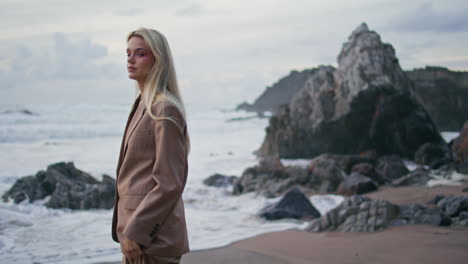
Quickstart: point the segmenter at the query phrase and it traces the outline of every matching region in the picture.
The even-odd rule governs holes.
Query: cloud
[[[6,88],[14,86],[24,85],[25,83],[46,80],[88,80],[111,79],[120,74],[117,65],[100,62],[106,59],[108,52],[105,46],[92,42],[87,37],[78,41],[71,41],[69,37],[63,33],[55,33],[50,37],[52,41],[53,45],[45,48],[35,49],[33,45],[29,47],[24,44],[16,44],[15,51],[8,59],[4,58],[8,63],[6,69],[0,69],[0,87]]]
[[[181,8],[177,10],[176,14],[180,16],[200,16],[203,12],[203,8],[201,4],[197,3],[193,3],[188,6]]]
[[[463,6],[452,10],[436,10],[431,2],[425,2],[409,11],[405,12],[401,15],[392,20],[392,23],[387,25],[388,28],[400,31],[407,32],[431,31],[434,32],[459,32],[468,30],[468,8]]]

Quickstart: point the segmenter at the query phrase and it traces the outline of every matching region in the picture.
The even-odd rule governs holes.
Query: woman
[[[129,116],[122,141],[116,176],[116,195],[112,227],[112,236],[115,242],[119,242],[123,253],[122,263],[179,263],[181,256],[189,250],[182,195],[186,183],[188,170],[187,157],[190,145],[185,120],[185,111],[178,88],[172,56],[168,43],[164,36],[156,30],[140,28],[128,34],[127,41],[128,73],[130,78],[135,80],[139,89],[139,94],[135,101]]]

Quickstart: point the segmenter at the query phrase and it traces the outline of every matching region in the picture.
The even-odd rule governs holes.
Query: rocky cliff
[[[430,114],[440,131],[459,131],[463,126],[464,122],[468,120],[468,72],[459,72],[451,71],[446,68],[438,67],[427,67],[423,69],[417,69],[406,72],[407,76],[414,82],[415,92],[417,99],[422,103],[424,107]]]
[[[449,153],[448,147],[440,135],[430,116],[416,98],[414,85],[401,68],[392,45],[382,42],[378,34],[368,29],[365,22],[355,30],[344,44],[338,58],[338,68],[327,66],[321,66],[306,80],[304,85],[293,97],[288,105],[282,105],[270,120],[265,139],[257,154],[264,157],[277,155],[283,158],[311,158],[324,153],[351,154],[374,149],[379,155],[394,154],[411,159],[420,146],[426,143],[430,143],[440,148],[442,153]]]
[[[406,75],[413,83],[413,93],[417,99],[424,107],[434,121],[439,131],[459,131],[468,119],[466,113],[468,113],[468,72],[457,72],[441,67],[434,67],[428,66],[424,68],[405,71]],[[269,111],[276,112],[281,105],[290,103],[295,94],[301,91],[302,89],[313,75],[319,72],[320,67],[309,70],[305,70],[301,72],[294,71],[264,91],[256,100],[253,104],[244,103],[239,105],[236,109],[258,112]]]
[[[257,98],[253,104],[249,104],[245,102],[237,106],[237,110],[242,110],[258,112],[270,111],[274,112],[279,106],[283,104],[287,104],[298,91],[303,87],[305,82],[317,69],[307,69],[300,72],[294,70],[290,72],[290,74],[282,78],[271,86],[267,87],[265,91]]]

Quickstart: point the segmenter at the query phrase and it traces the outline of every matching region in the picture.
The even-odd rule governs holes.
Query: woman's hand
[[[126,237],[125,238],[122,243],[122,248],[123,252],[127,257],[132,259],[138,257],[143,254],[139,244],[132,240]]]

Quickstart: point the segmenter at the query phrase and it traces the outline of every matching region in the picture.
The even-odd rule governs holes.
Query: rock
[[[351,154],[373,149],[380,155],[396,154],[406,159],[412,159],[420,146],[428,142],[450,151],[429,115],[415,97],[413,83],[402,70],[395,55],[395,51],[391,45],[383,43],[377,33],[368,29],[364,23],[353,32],[343,47],[338,58],[338,69],[328,66],[320,66],[309,78],[302,89],[294,95],[289,104],[280,106],[277,111],[270,119],[263,144],[257,152],[258,156],[278,155],[282,158],[313,158],[323,153]]]
[[[380,184],[384,184],[385,182],[376,172],[373,164],[369,163],[361,163],[354,165],[351,170],[351,173],[356,172],[368,177],[373,180],[377,183]]]
[[[442,146],[439,144],[434,144],[429,142],[420,146],[416,152],[414,157],[414,161],[419,164],[428,165],[432,169],[437,169],[443,165],[448,163],[451,161],[450,152],[447,151],[447,146]]]
[[[308,220],[320,217],[320,214],[317,209],[313,206],[308,198],[297,188],[293,188],[277,203],[273,205],[268,206],[261,210],[260,216],[268,220],[275,220],[287,218],[304,219],[308,219]]]
[[[311,221],[307,227],[306,230],[310,232],[331,231],[356,232],[365,232],[382,230],[393,223],[397,219],[399,211],[399,207],[385,200],[373,200],[363,196],[355,195],[345,199],[340,205],[319,218]]]
[[[419,168],[415,170],[406,175],[392,181],[392,186],[426,186],[428,181],[432,179],[432,178],[429,173],[429,171],[423,168]]]
[[[249,192],[255,192],[266,197],[272,198],[280,196],[295,186],[301,186],[301,188],[308,190],[314,190],[318,189],[318,179],[314,178],[306,168],[295,166],[288,167],[283,169],[266,168],[258,165],[246,169],[240,178],[234,183],[233,194],[236,195]]]
[[[374,181],[368,177],[354,171],[350,176],[345,177],[345,179],[341,183],[338,188],[338,194],[346,195],[348,196],[357,194],[361,194],[373,191],[378,189],[378,184]]]
[[[468,192],[468,187],[466,187],[461,191],[464,192]]]
[[[317,191],[322,192],[335,192],[341,182],[345,179],[346,175],[342,168],[338,166],[338,164],[335,159],[330,158],[330,156],[326,155],[322,155],[312,160],[309,166],[310,174],[313,179],[314,183],[313,185],[318,186]]]
[[[48,166],[46,171],[39,171],[33,176],[27,176],[17,180],[13,186],[2,196],[4,201],[11,199],[16,203],[21,202],[27,198],[31,202],[51,196],[45,206],[52,208],[86,209],[97,208],[109,209],[113,207],[115,194],[115,180],[109,176],[103,175],[102,183],[98,181],[90,175],[82,171],[75,168],[73,162],[60,162]]]
[[[451,217],[457,217],[460,213],[464,211],[468,211],[468,196],[447,196],[449,197],[444,197],[437,202],[437,206],[442,210],[446,213],[445,214]]]
[[[288,76],[281,78],[278,82],[274,83],[271,87],[267,87],[265,91],[258,97],[252,105],[245,102],[237,106],[236,110],[241,110],[261,112],[268,111],[275,112],[280,105],[289,103],[289,102],[296,92],[303,87],[306,81],[317,69],[307,69],[300,72],[294,70],[290,72]]]
[[[410,224],[420,224],[443,225],[450,225],[450,219],[445,216],[440,208],[434,207],[436,208],[430,208],[418,203],[417,204],[405,205],[400,205],[400,218],[406,220]]]
[[[226,187],[232,185],[233,183],[237,178],[236,176],[228,176],[220,174],[213,174],[203,181],[204,184],[208,186],[219,187]]]
[[[376,169],[377,174],[386,182],[390,183],[394,180],[398,179],[403,176],[409,173],[409,171],[401,158],[395,155],[385,156],[378,159]]]
[[[438,202],[444,198],[445,198],[445,195],[441,194],[436,194],[438,195],[434,196],[434,198],[427,202],[428,204],[437,205]]]
[[[464,125],[459,135],[453,142],[452,147],[453,159],[455,162],[457,166],[457,171],[464,174],[468,174],[468,120]]]
[[[323,154],[320,156],[326,159],[334,160],[339,167],[347,174],[350,174],[354,166],[361,163],[365,163],[374,164],[376,161],[375,157],[370,156],[352,155],[346,155],[330,154],[326,153],[328,154]]]
[[[416,69],[411,71],[407,71],[406,74],[414,83],[414,92],[418,100],[428,112],[436,124],[440,131],[458,131],[462,128],[464,123],[467,119],[466,113],[468,113],[468,72],[463,72],[451,71],[446,68],[438,67],[426,67],[423,69]]]

